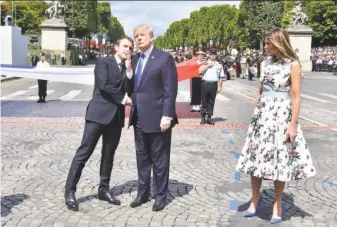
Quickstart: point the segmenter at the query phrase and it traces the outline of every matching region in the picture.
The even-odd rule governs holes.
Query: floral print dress
[[[262,70],[260,80],[264,91],[275,93],[267,96],[262,94],[255,108],[251,122],[248,128],[247,137],[237,164],[236,170],[261,178],[286,182],[316,175],[316,171],[313,165],[310,153],[309,151],[299,123],[297,123],[297,135],[293,144],[290,143],[289,138],[286,132],[292,117],[292,102],[290,94],[291,85],[291,79],[290,75],[291,67],[293,61],[284,59],[274,63],[268,58],[262,64]],[[282,93],[284,95],[276,95]]]

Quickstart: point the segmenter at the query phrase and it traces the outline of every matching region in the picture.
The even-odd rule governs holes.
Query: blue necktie
[[[142,72],[144,61],[145,55],[142,53],[139,59],[138,64],[136,71],[136,85],[138,86],[141,80]]]

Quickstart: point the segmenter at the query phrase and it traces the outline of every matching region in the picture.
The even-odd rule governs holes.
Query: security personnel
[[[207,63],[199,68],[199,72],[201,73],[202,82],[201,87],[201,114],[202,118],[200,124],[206,124],[215,125],[211,118],[213,115],[214,106],[215,102],[216,94],[221,91],[222,87],[222,83],[225,76],[222,65],[215,60],[217,54],[215,50],[210,50],[210,58]]]
[[[47,95],[47,80],[38,79],[38,91],[39,101],[38,99],[37,103],[46,103],[45,99]],[[41,55],[41,60],[37,63],[36,67],[39,68],[49,68],[50,66],[48,62],[47,62],[45,58],[45,54],[43,52]]]

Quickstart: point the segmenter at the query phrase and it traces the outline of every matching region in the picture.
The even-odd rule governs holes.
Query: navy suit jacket
[[[140,53],[133,57],[132,61],[133,75],[132,79],[128,88],[132,87],[131,92],[131,98],[133,102],[133,105],[130,111],[129,126],[137,124],[136,115],[137,115],[140,126],[143,132],[148,133],[152,133],[161,132],[160,123],[163,116],[170,117],[174,120],[171,121],[171,127],[178,123],[176,112],[176,101],[178,86],[177,72],[175,62],[173,58],[169,53],[153,48],[152,52],[151,52],[144,68],[139,86],[135,84],[136,71],[137,64],[140,57]]]
[[[112,120],[117,113],[118,115],[119,123],[121,127],[124,127],[125,113],[125,106],[121,103],[126,93],[125,84],[128,79],[126,75],[126,71],[122,74],[117,62],[114,56],[99,58],[96,63],[94,71],[95,76],[95,80],[92,98],[87,107],[85,119],[86,120],[98,123],[104,125],[108,125]]]

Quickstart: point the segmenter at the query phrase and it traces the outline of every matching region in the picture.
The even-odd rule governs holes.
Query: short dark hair
[[[134,42],[133,41],[130,37],[126,36],[123,36],[119,38],[115,43],[115,45],[119,46],[121,40],[126,39],[132,43],[132,46],[134,46]]]
[[[43,53],[42,51],[41,56],[46,56],[44,52]]]

